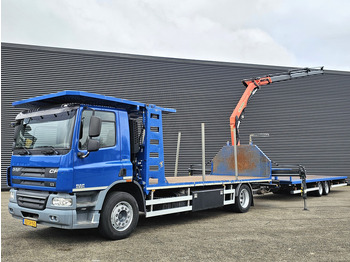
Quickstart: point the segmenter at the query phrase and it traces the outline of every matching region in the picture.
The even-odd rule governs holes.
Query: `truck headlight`
[[[71,198],[55,197],[52,200],[52,205],[55,206],[67,207],[72,206],[72,200]]]

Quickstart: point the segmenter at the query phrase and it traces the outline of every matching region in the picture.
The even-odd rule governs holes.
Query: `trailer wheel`
[[[101,214],[99,228],[100,233],[105,237],[113,240],[122,239],[128,237],[132,232],[135,228],[138,222],[139,215],[139,211],[137,202],[133,196],[128,193],[124,192],[113,192],[108,196],[102,209]]]
[[[317,182],[317,184],[318,190],[314,191],[316,196],[320,197],[321,195],[322,197],[323,191],[323,186],[321,182]]]
[[[330,185],[328,181],[324,181],[326,182],[323,182],[323,195],[328,195],[330,191]]]
[[[233,207],[233,209],[235,212],[244,213],[248,211],[251,205],[252,201],[252,194],[249,186],[245,184],[243,184],[239,189],[238,193],[235,199],[235,203]]]

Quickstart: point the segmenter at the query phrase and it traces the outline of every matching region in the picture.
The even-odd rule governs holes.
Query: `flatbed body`
[[[336,187],[345,186],[347,185],[346,178],[347,180],[347,176],[333,176],[311,175],[306,175],[306,187],[305,192],[317,192],[323,191],[319,195],[325,194],[324,191],[326,186],[328,191],[332,188]],[[299,176],[293,175],[288,176],[273,176],[273,180],[278,186],[278,190],[281,191],[287,192],[291,194],[298,194],[302,192],[302,180]]]
[[[336,182],[337,181],[341,181],[347,179],[347,176],[330,176],[312,175],[307,175],[306,180],[307,183],[321,182],[328,181],[332,181]],[[278,180],[280,184],[291,185],[297,185],[302,183],[302,181],[299,177],[295,176],[290,176],[288,177],[274,177],[274,180]]]
[[[247,176],[238,176],[238,177],[226,175],[206,175],[205,177],[198,175],[193,176],[184,176],[170,177],[166,177],[168,184],[161,186],[157,186],[157,180],[153,179],[150,179],[150,185],[146,188],[149,190],[158,189],[162,189],[178,187],[189,187],[204,186],[221,185],[228,184],[251,183],[270,182],[272,181],[271,177]]]

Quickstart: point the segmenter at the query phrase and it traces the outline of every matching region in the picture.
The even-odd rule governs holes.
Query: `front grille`
[[[14,166],[13,168],[12,166],[12,184],[17,184],[22,185],[42,187],[52,187],[50,188],[56,187],[56,181],[58,170],[58,168],[50,167],[18,167]]]
[[[45,177],[45,168],[22,168],[21,173],[20,175],[26,177]]]
[[[19,206],[34,209],[41,210],[45,209],[47,201],[49,194],[48,192],[33,191],[25,190],[18,190],[16,196],[17,194],[17,203]]]
[[[15,176],[29,177],[44,178],[57,178],[58,168],[54,168],[48,167],[49,168],[33,167],[13,167],[12,170],[12,175]]]

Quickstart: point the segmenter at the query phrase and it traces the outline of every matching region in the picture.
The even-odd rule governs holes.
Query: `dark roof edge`
[[[53,47],[33,45],[1,42],[1,47],[16,49],[29,50],[52,52],[61,53],[67,53],[88,55],[95,56],[101,56],[116,57],[133,59],[142,60],[148,60],[168,62],[175,63],[180,63],[201,64],[205,65],[228,66],[237,66],[249,68],[256,68],[278,70],[287,70],[296,67],[283,66],[279,66],[258,64],[254,64],[231,62],[225,62],[204,60],[188,59],[182,58],[162,57],[145,55],[131,54],[120,53],[103,51],[87,50],[69,48]],[[325,70],[325,73],[346,75],[350,75],[350,71]]]

